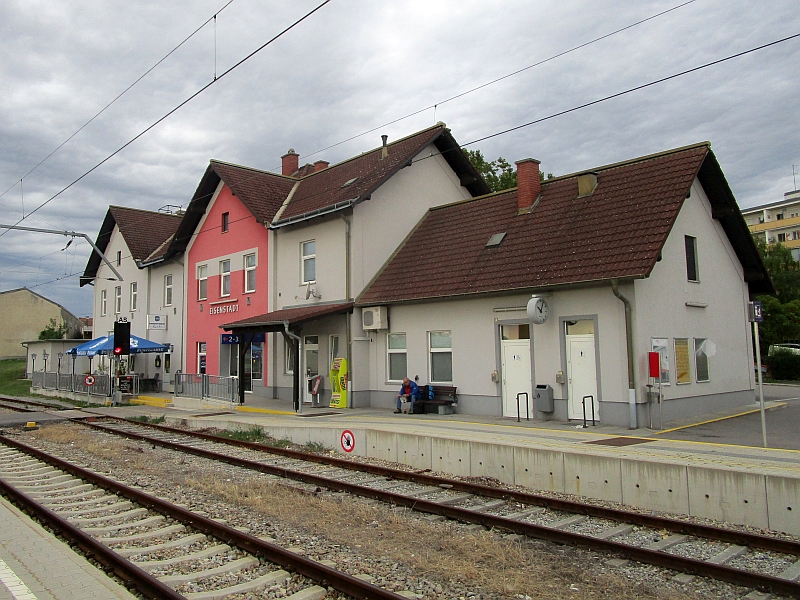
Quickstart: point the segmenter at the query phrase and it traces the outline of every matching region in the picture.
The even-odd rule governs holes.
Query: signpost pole
[[[765,418],[765,409],[763,393],[762,365],[761,358],[759,332],[759,323],[763,321],[763,317],[762,306],[760,302],[756,301],[750,303],[749,309],[749,315],[753,325],[754,339],[757,362],[757,373],[759,392],[759,397],[762,437],[762,443],[764,448],[768,448],[767,444]]]
[[[757,371],[759,391],[760,412],[762,433],[762,443],[764,448],[767,448],[767,444],[765,420],[765,409],[763,391],[763,384],[761,366],[761,358],[759,338],[759,325],[757,320],[753,322],[756,354],[757,358]]]

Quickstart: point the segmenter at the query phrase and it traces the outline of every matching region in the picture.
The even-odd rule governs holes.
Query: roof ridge
[[[710,150],[711,143],[708,141],[704,141],[639,157],[605,165],[582,170],[567,174],[551,178],[541,180],[542,185],[553,183],[576,177],[582,174],[595,171],[608,170],[646,161],[700,147],[705,146]],[[446,204],[436,206],[430,208],[431,211],[438,210],[473,201],[486,199],[493,196],[517,191],[518,187],[517,186],[479,196],[459,200]]]
[[[119,209],[131,211],[144,212],[156,215],[161,215],[171,217],[175,217],[182,218],[181,215],[171,213],[167,213],[145,209],[140,208],[128,207],[117,205],[109,205],[109,210],[114,209]]]
[[[271,171],[260,169],[255,168],[215,159],[210,159],[210,163],[214,163],[232,167],[250,171],[253,171],[261,174],[268,175],[295,181],[300,178],[285,175]]]
[[[350,157],[339,162],[328,166],[327,168],[312,172],[300,178],[300,180],[304,180],[318,173],[322,173],[367,155],[381,150],[383,146],[379,146]],[[424,133],[439,128],[443,131],[446,129],[445,123],[441,121],[430,127],[418,131],[393,141],[387,144],[388,148]]]
[[[551,182],[571,178],[588,172],[595,171],[608,170],[650,160],[704,146],[710,151],[712,146],[710,140],[687,145],[621,161],[604,165],[581,170],[549,179],[544,180],[543,182]]]

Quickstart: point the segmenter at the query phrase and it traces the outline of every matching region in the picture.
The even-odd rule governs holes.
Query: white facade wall
[[[116,281],[116,277],[105,263],[101,261],[94,283],[93,313],[95,338],[113,333],[113,323],[120,317],[127,318],[131,325],[131,333],[139,337],[175,347],[170,359],[170,373],[166,373],[163,358],[161,367],[156,369],[154,365],[156,354],[135,356],[133,370],[151,377],[158,371],[163,382],[175,377],[174,372],[181,368],[183,348],[183,266],[176,262],[162,263],[143,269],[138,268],[119,230],[115,226],[104,254],[123,277],[123,281]],[[147,330],[147,314],[159,314],[167,317],[167,331]],[[171,306],[164,306],[164,279],[167,274],[173,274],[173,300]],[[132,282],[137,282],[137,310],[131,310],[131,286]],[[115,313],[115,287],[121,287],[121,312]],[[106,315],[102,313],[101,298],[103,289],[106,291]],[[94,369],[105,360],[97,357],[93,362]],[[117,252],[121,252],[121,263],[118,267],[116,262]]]
[[[356,297],[366,286],[414,227],[423,217],[429,208],[458,201],[471,197],[469,191],[461,185],[457,176],[432,143],[415,156],[410,167],[403,168],[373,193],[371,199],[354,207],[352,234],[352,296]]]
[[[400,170],[372,194],[371,198],[355,206],[349,214],[338,213],[274,230],[274,246],[271,279],[275,284],[271,298],[270,311],[306,305],[345,302],[357,296],[371,280],[430,207],[449,203],[471,197],[469,191],[461,185],[457,176],[432,143],[414,158],[412,165]],[[350,368],[352,388],[358,394],[370,389],[371,365],[361,329],[360,312],[356,311],[351,323],[351,355]],[[346,344],[346,316],[339,316],[306,325],[303,334],[320,335],[320,372],[327,376],[328,334],[340,334],[342,347]],[[314,239],[316,246],[316,283],[311,284],[311,289],[322,298],[306,297],[306,286],[302,284],[301,243]],[[275,334],[272,348],[277,350],[273,370],[277,381],[271,383],[284,390],[292,386],[292,376],[285,371],[285,349],[281,336]],[[347,294],[347,226],[345,218],[350,222],[350,298]],[[325,376],[326,390],[329,383]]]
[[[751,401],[754,385],[753,352],[747,310],[749,295],[742,268],[721,225],[712,218],[711,206],[699,182],[695,181],[662,251],[662,260],[656,264],[650,278],[635,282],[635,345],[637,357],[637,394],[642,395],[648,382],[647,352],[651,349],[651,337],[668,338],[671,383],[662,387],[666,412],[671,400],[692,398],[698,403],[704,396],[711,402],[708,412],[716,408],[715,395],[737,393]],[[715,354],[709,357],[710,382],[698,382],[693,358],[694,338],[705,338],[713,342]],[[676,385],[675,338],[689,338],[691,383]],[[696,237],[699,283],[687,280],[685,235]],[[678,418],[682,411],[691,411],[691,407],[675,402],[670,410],[670,418]]]

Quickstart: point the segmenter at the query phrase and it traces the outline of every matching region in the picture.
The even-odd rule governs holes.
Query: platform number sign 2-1
[[[355,438],[353,433],[349,430],[344,430],[341,435],[341,447],[347,454],[353,451],[355,447]]]

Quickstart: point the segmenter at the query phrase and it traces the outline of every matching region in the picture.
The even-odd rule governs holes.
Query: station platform
[[[408,465],[416,469],[497,480],[542,491],[574,494],[661,512],[690,515],[800,535],[800,449],[782,449],[671,438],[710,422],[723,430],[735,430],[735,423],[758,420],[758,404],[663,425],[664,430],[630,429],[600,425],[583,429],[582,423],[544,422],[455,414],[406,415],[375,408],[335,409],[306,405],[296,414],[290,402],[255,398],[244,405],[175,397],[171,406],[154,401],[148,405],[86,408],[82,414],[165,417],[167,425],[180,424],[195,428],[249,429],[256,426],[277,439],[287,439],[300,445],[313,444],[343,454],[367,456]],[[797,389],[786,389],[784,397],[766,403],[768,415],[779,421],[792,420],[787,404],[800,409]]]
[[[340,453],[367,456],[405,464],[418,469],[464,476],[490,478],[539,490],[580,495],[657,511],[690,515],[800,535],[800,450],[780,449],[669,439],[662,434],[691,425],[671,422],[665,431],[602,426],[583,428],[582,424],[541,422],[455,414],[406,415],[375,408],[337,409],[304,407],[300,413],[292,412],[289,402],[260,400],[259,405],[218,404],[181,398],[171,407],[140,406],[86,409],[95,414],[164,416],[167,424],[181,424],[194,428],[248,429],[256,426],[277,439],[287,439],[298,444],[317,444]],[[730,419],[759,411],[756,404],[725,413],[704,416],[705,421]],[[774,401],[766,403],[769,411],[783,408],[786,402]]]
[[[79,598],[83,600],[107,600],[111,599],[134,600],[134,596],[92,564],[4,499],[0,497],[0,561],[0,600],[73,600]]]

